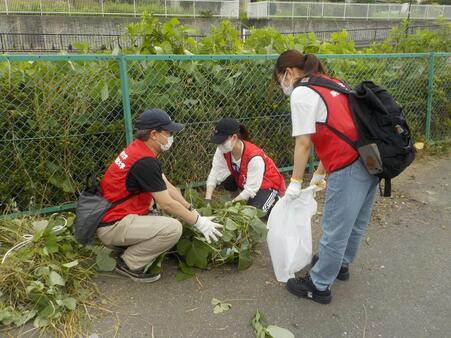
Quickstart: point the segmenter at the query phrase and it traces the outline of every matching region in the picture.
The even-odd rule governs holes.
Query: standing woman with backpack
[[[313,144],[320,162],[311,180],[310,185],[323,184],[327,173],[328,179],[325,204],[322,221],[322,234],[319,247],[319,255],[313,257],[311,269],[304,277],[288,279],[287,288],[292,294],[325,304],[330,303],[332,297],[330,287],[336,279],[345,280],[349,278],[349,266],[355,259],[361,240],[369,221],[379,181],[377,177],[369,174],[355,149],[344,140],[347,138],[355,141],[357,137],[357,130],[352,118],[347,95],[324,87],[308,84],[310,77],[322,77],[335,82],[341,86],[346,86],[338,80],[329,77],[319,59],[314,54],[304,54],[296,50],[288,50],[280,55],[274,68],[273,79],[290,99],[292,126],[292,135],[295,139],[294,166],[291,180],[286,192],[286,198],[293,199],[300,197],[305,169],[308,162],[311,144]]]

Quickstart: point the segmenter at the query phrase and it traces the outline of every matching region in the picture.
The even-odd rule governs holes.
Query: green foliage
[[[259,218],[263,216],[262,212],[254,207],[236,203],[227,202],[224,204],[217,202],[212,205],[205,205],[202,198],[197,191],[188,188],[185,192],[185,198],[195,206],[201,215],[208,216],[215,216],[214,221],[224,225],[224,229],[222,229],[223,236],[216,242],[209,244],[205,241],[204,236],[191,226],[185,224],[182,236],[176,247],[176,254],[178,258],[180,270],[176,276],[178,280],[183,280],[194,276],[196,268],[205,269],[229,263],[238,263],[237,270],[241,271],[245,270],[251,266],[253,260],[251,256],[260,242],[265,238],[267,230],[266,225]]]
[[[127,28],[128,35],[133,39],[135,45],[140,45],[137,51],[133,49],[128,52],[137,52],[145,54],[182,54],[189,53],[188,50],[196,50],[195,40],[187,35],[195,33],[194,29],[189,29],[182,25],[178,19],[173,18],[163,24],[158,19],[146,11],[140,23],[131,23]]]
[[[213,298],[211,302],[211,303],[214,307],[213,309],[213,313],[216,314],[222,313],[231,309],[232,305],[232,304],[226,302],[215,298]]]
[[[257,310],[255,315],[251,320],[251,325],[257,338],[294,338],[294,334],[290,331],[284,328],[274,325],[268,325],[266,320],[262,314]]]
[[[0,62],[0,105],[4,108],[0,118],[0,213],[4,213],[57,205],[74,200],[83,187],[86,175],[106,168],[125,145],[124,124],[118,61],[5,62]],[[165,60],[161,61],[127,61],[128,85],[133,119],[148,107],[158,107],[169,112],[173,119],[187,124],[185,131],[176,136],[176,141],[170,152],[160,156],[165,173],[176,185],[206,180],[215,146],[208,142],[215,121],[224,116],[236,117],[249,127],[252,141],[262,147],[280,168],[292,165],[292,140],[290,134],[289,102],[271,80],[275,60],[247,60],[177,61]],[[137,47],[123,52],[148,54],[167,53],[183,54],[214,53],[276,54],[292,47],[310,53],[359,53],[345,31],[334,33],[329,41],[320,42],[313,33],[295,35],[282,35],[273,28],[252,29],[252,34],[243,42],[238,31],[228,20],[213,29],[211,34],[197,42],[187,36],[193,32],[174,18],[163,24],[147,13],[141,21],[129,26],[128,34]],[[425,58],[339,58],[323,60],[332,75],[354,85],[363,80],[372,80],[388,89],[403,107],[414,135],[418,138],[424,135],[427,106],[429,60]],[[362,51],[368,53],[449,50],[451,36],[448,23],[441,23],[441,29],[433,32],[421,31],[405,36],[406,26],[395,27],[389,40]],[[449,81],[451,69],[447,57],[437,57],[435,61],[433,107],[431,130],[434,139],[446,138],[451,123],[451,109],[449,97]],[[79,45],[79,49],[86,50],[86,45]]]
[[[93,277],[95,273],[95,268],[100,271],[111,271],[115,266],[105,266],[106,254],[105,248],[97,247],[83,247],[74,241],[71,230],[74,219],[74,214],[67,214],[53,215],[49,218],[36,221],[29,219],[0,220],[0,258],[4,256],[8,250],[24,240],[23,236],[31,233],[31,237],[24,247],[19,247],[6,256],[3,264],[0,264],[0,326],[20,326],[33,319],[34,327],[65,325],[68,335],[75,336],[79,331],[81,325],[80,320],[85,314],[86,306],[92,306],[94,299],[97,295],[97,289]]]

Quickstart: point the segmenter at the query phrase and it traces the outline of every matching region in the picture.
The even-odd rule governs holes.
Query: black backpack
[[[369,173],[377,176],[385,181],[383,197],[391,196],[391,179],[397,176],[411,164],[415,158],[415,151],[410,131],[401,108],[389,92],[370,81],[363,81],[353,90],[346,86],[341,86],[335,82],[322,77],[303,78],[297,85],[307,86],[312,85],[325,87],[347,95],[353,119],[357,129],[358,139],[355,143],[344,135],[333,130],[337,135],[358,151]]]
[[[74,229],[74,237],[76,241],[84,245],[90,244],[98,228],[105,213],[112,208],[122,203],[136,195],[134,192],[115,202],[111,202],[102,197],[100,186],[97,180],[97,174],[88,175],[86,186],[80,195],[75,212],[76,216],[73,227]]]

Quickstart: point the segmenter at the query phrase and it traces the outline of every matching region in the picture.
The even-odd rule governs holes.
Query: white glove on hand
[[[302,183],[303,182],[290,182],[287,189],[285,193],[285,196],[289,199],[293,199],[297,198],[301,195]]]
[[[317,186],[320,188],[324,189],[326,187],[326,183],[327,184],[325,179],[326,175],[324,174],[318,174],[315,172],[312,177],[311,181],[310,182],[310,186],[316,185]]]
[[[218,237],[222,237],[222,233],[216,228],[223,228],[223,226],[222,225],[211,221],[208,217],[200,216],[199,216],[196,223],[193,226],[201,232],[209,244],[210,243],[212,238],[214,242],[218,240],[217,236]]]

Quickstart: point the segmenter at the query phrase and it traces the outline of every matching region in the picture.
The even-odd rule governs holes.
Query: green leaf
[[[211,216],[213,215],[211,205],[207,205],[206,207],[201,208],[198,210],[201,215],[204,216]]]
[[[176,273],[176,280],[178,281],[182,281],[193,278],[193,275],[184,273],[180,271]]]
[[[265,318],[261,315],[258,309],[257,309],[256,313],[252,319],[251,320],[251,325],[254,329],[255,335],[256,333],[256,338],[266,338],[266,326],[267,326]]]
[[[257,214],[257,209],[255,207],[247,206],[243,208],[242,213],[250,218],[254,218]]]
[[[265,235],[267,232],[267,225],[258,218],[256,217],[254,217],[249,224],[255,232],[261,235]]]
[[[48,318],[52,317],[55,313],[56,311],[56,309],[54,305],[50,300],[47,305],[38,313],[38,317],[45,319]]]
[[[249,250],[245,249],[247,250],[241,250],[239,256],[238,271],[243,271],[247,269],[252,265],[253,261],[252,257],[250,255]]]
[[[237,225],[232,219],[228,218],[227,219],[225,224],[225,228],[228,230],[233,231],[237,229]]]
[[[50,268],[47,266],[43,267],[39,267],[39,268],[35,270],[35,275],[37,276],[41,276],[48,275],[50,272]]]
[[[177,244],[177,253],[182,256],[185,256],[190,248],[191,246],[191,241],[187,239],[181,239]]]
[[[65,281],[61,275],[55,271],[51,271],[49,275],[49,284],[52,286],[56,285],[65,286]]]
[[[97,253],[96,260],[97,270],[105,272],[113,271],[116,267],[116,263],[115,259],[109,256],[109,255],[111,251],[105,248],[101,248],[104,250],[102,250]]]
[[[73,193],[75,192],[75,188],[70,179],[68,178],[66,178],[62,183],[62,188],[64,192],[69,193]]]
[[[194,239],[186,255],[186,263],[190,266],[194,266],[200,268],[206,268],[208,265],[208,256],[211,251],[210,247],[201,241],[196,239]]]
[[[221,237],[222,241],[226,242],[226,243],[230,242],[233,238],[233,237],[232,233],[231,233],[227,231],[223,231],[223,236]]]
[[[34,321],[33,320],[33,325],[35,328],[39,328],[47,326],[49,323],[47,319],[39,317],[36,317]]]
[[[71,297],[67,297],[62,300],[62,304],[68,309],[74,311],[76,307],[76,299],[75,299]]]
[[[293,338],[295,337],[293,333],[290,331],[284,328],[279,327],[274,325],[269,325],[266,329],[269,334],[274,338]]]
[[[33,310],[26,310],[22,312],[17,316],[19,317],[14,320],[14,325],[17,327],[19,327],[23,325],[36,316],[37,311]],[[1,323],[1,319],[0,321]]]
[[[48,253],[55,253],[59,251],[59,249],[57,241],[58,241],[57,236],[54,232],[50,230],[45,233],[44,232],[45,248]]]
[[[193,267],[187,265],[185,262],[181,261],[179,264],[179,267],[182,272],[189,275],[193,276],[195,275],[195,271]]]
[[[230,303],[226,303],[218,299],[214,298],[213,298],[211,302],[212,305],[214,305],[213,311],[215,315],[216,314],[221,313],[229,310],[232,306]]]
[[[144,271],[147,272],[147,271],[153,273],[160,273],[162,269],[162,264],[167,254],[168,253],[164,253],[160,255],[152,263],[144,268]]]
[[[78,263],[78,260],[74,260],[74,261],[69,262],[62,265],[63,267],[70,268],[78,265],[79,261]]]
[[[36,221],[32,222],[33,228],[36,231],[44,231],[47,226],[49,222],[47,221],[49,220],[39,220],[41,221]]]

